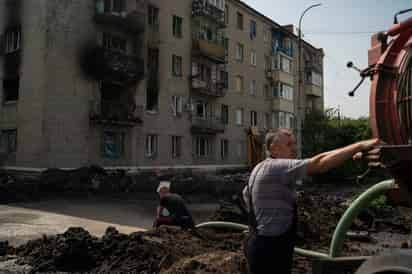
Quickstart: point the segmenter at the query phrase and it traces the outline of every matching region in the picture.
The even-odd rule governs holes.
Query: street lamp
[[[321,6],[323,4],[319,3],[310,6],[304,10],[300,17],[299,21],[298,30],[298,60],[297,64],[298,74],[298,79],[297,100],[298,107],[297,118],[297,129],[298,139],[300,139],[299,143],[301,144],[302,143],[301,136],[302,123],[301,112],[301,89],[303,81],[302,80],[302,35],[301,28],[302,20],[304,16],[310,9]]]

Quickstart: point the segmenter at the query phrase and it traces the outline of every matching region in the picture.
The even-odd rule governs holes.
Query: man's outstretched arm
[[[379,139],[371,139],[369,140],[361,141],[341,148],[319,154],[311,158],[307,167],[307,171],[308,175],[314,175],[314,174],[327,172],[329,170],[337,167],[341,165],[348,160],[355,156],[357,153],[371,150],[375,146],[379,144]]]

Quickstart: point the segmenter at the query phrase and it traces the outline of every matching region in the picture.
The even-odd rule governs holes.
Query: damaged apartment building
[[[0,0],[0,81],[0,103],[1,157],[3,167],[22,169],[73,168],[94,164],[106,167],[128,168],[193,167],[243,167],[249,163],[248,129],[253,128],[253,133],[263,135],[270,128],[290,128],[300,135],[300,122],[308,111],[323,110],[323,50],[302,42],[302,81],[298,90],[298,40],[291,26],[282,26],[239,0]]]

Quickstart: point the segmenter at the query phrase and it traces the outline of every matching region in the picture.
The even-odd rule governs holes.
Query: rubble
[[[0,243],[0,256],[7,255],[0,262],[0,271],[12,267],[20,267],[24,270],[18,273],[66,272],[112,273],[119,272],[178,274],[185,273],[189,274],[218,273],[241,274],[246,273],[246,264],[242,249],[245,234],[239,232],[202,229],[183,231],[179,228],[165,226],[155,230],[133,233],[129,235],[122,234],[110,226],[102,238],[96,238],[82,228],[71,228],[61,235],[43,237],[16,248],[9,247],[8,243]],[[36,184],[29,185],[26,181],[10,176],[0,177],[0,189],[6,189],[11,193],[21,187],[42,193],[46,190],[61,193],[131,193],[144,192],[153,193],[160,178],[164,180],[165,176],[147,172],[131,175],[118,171],[108,174],[97,167],[90,167],[72,171],[50,170],[44,172]],[[360,191],[342,191],[336,188],[333,192],[327,191],[321,187],[307,188],[303,187],[298,192],[299,219],[298,230],[298,247],[327,253],[333,232],[341,216]],[[379,232],[383,231],[383,235],[399,234],[406,235],[411,234],[412,213],[401,208],[389,206],[385,201],[379,201],[369,208],[364,210],[355,221],[345,241],[343,254],[356,256],[363,255],[373,255],[387,248],[411,248],[411,241],[403,240],[391,244],[379,239]],[[204,176],[189,173],[177,175],[166,175],[167,179],[173,181],[174,191],[187,197],[198,193],[208,193],[210,199],[220,200],[220,207],[210,219],[216,221],[226,221],[247,224],[247,215],[241,197],[241,191],[248,177],[246,173],[217,176]],[[300,256],[295,256],[293,274],[310,273],[311,261]]]

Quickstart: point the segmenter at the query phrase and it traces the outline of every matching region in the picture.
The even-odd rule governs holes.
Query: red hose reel
[[[392,173],[400,187],[400,191],[397,191],[395,199],[398,203],[412,205],[412,104],[412,17],[407,20],[395,24],[387,31],[378,33],[372,36],[372,46],[369,52],[369,68],[367,69],[372,80],[372,84],[370,98],[370,107],[371,127],[374,136],[383,140],[386,144],[382,146],[382,161],[389,169]]]

